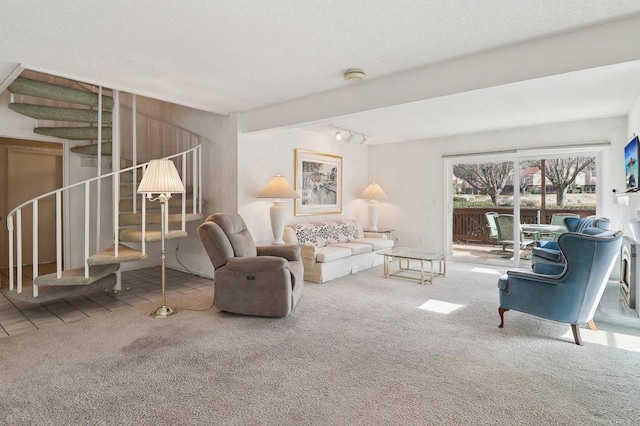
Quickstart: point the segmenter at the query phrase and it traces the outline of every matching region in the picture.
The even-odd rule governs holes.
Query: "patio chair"
[[[499,214],[495,218],[498,236],[498,241],[502,246],[503,251],[506,251],[506,246],[514,246],[514,236],[513,232],[514,226],[514,217],[510,214]],[[525,249],[531,246],[536,242],[535,238],[531,238],[532,234],[527,236],[523,233],[519,223],[518,224],[520,235],[520,249]]]
[[[498,234],[496,222],[495,218],[499,215],[495,212],[487,212],[486,211],[485,216],[487,222],[487,226],[489,230],[489,236],[491,241],[494,241],[498,239]]]
[[[567,217],[580,217],[580,214],[570,213],[554,213],[551,218],[551,225],[561,226],[566,228],[562,231],[553,232],[551,236],[552,240],[556,241],[560,235],[568,231],[563,220]]]

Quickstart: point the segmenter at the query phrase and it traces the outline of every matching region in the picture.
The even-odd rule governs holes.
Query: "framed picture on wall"
[[[295,149],[295,187],[301,198],[296,199],[294,211],[295,216],[333,214],[338,214],[342,212],[342,157],[334,155]]]

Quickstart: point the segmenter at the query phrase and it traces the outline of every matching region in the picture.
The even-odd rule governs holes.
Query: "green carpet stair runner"
[[[98,140],[98,127],[39,127],[34,129],[34,133],[49,136],[73,140]],[[102,140],[112,140],[112,131],[111,127],[102,127]]]
[[[84,267],[64,271],[61,278],[57,278],[56,273],[39,276],[32,281],[27,278],[23,279],[23,292],[19,293],[14,289],[7,294],[14,300],[36,303],[72,296],[80,292],[113,289],[117,281],[116,273],[120,267],[120,263],[147,260],[147,255],[136,249],[119,243],[117,257],[114,246],[108,247],[88,258],[89,277],[84,277]],[[89,91],[61,86],[19,76],[8,88],[10,93],[47,99],[97,108],[99,95]],[[71,123],[84,123],[98,125],[99,118],[97,110],[23,103],[12,103],[8,105],[12,111],[35,119]],[[133,172],[124,172],[121,176],[120,221],[119,239],[123,242],[141,243],[142,239],[141,225],[143,218],[141,212],[133,213]],[[98,140],[98,126],[71,127],[35,127],[33,133],[65,139],[93,141]],[[114,100],[111,96],[102,95],[102,139],[101,154],[107,156],[113,155],[111,142]],[[159,228],[161,218],[157,203],[147,203],[145,242],[154,242],[162,240]],[[182,197],[175,197],[169,200],[169,223],[181,223],[182,219],[181,209]],[[97,155],[98,151],[97,143],[70,148],[73,153],[84,155]],[[181,230],[170,230],[164,235],[167,240],[188,237],[187,233]],[[194,221],[202,219],[202,214],[186,213],[185,221]],[[38,297],[34,298],[32,292],[29,288],[34,282],[38,287]],[[121,159],[121,168],[129,168],[132,164],[128,159]],[[186,208],[193,208],[193,197],[187,197]],[[142,177],[142,172],[138,170],[137,177],[138,182]]]
[[[93,144],[78,146],[71,148],[71,152],[78,154],[87,155],[93,155],[97,156],[98,152],[98,143]],[[101,155],[108,156],[112,156],[112,143],[103,141],[102,146]]]
[[[97,124],[99,119],[97,110],[60,107],[22,103],[9,103],[9,109],[20,114],[36,119],[55,121],[65,121],[87,123],[93,123]],[[102,124],[112,124],[112,112],[102,112]]]
[[[8,88],[10,93],[36,97],[89,106],[94,107],[98,107],[99,95],[95,93],[80,89],[76,89],[57,85],[23,77],[17,77]],[[114,101],[112,97],[104,95],[102,97],[102,107],[109,110],[113,109]]]
[[[36,277],[33,281],[37,286],[82,286],[94,283],[106,276],[116,272],[120,269],[120,264],[111,264],[109,265],[105,265],[89,266],[89,277],[84,277],[84,267],[66,270],[62,272],[62,278],[57,278],[56,273],[47,274]]]
[[[62,298],[72,297],[80,292],[86,293],[113,289],[117,282],[117,278],[115,274],[110,274],[89,284],[80,286],[38,286],[38,297],[33,297],[33,294],[30,283],[24,283],[22,292],[18,293],[16,289],[7,292],[7,296],[12,300],[33,303],[41,303]]]
[[[85,90],[61,86],[19,76],[8,88],[11,93],[15,94],[35,97],[82,105],[98,108],[99,95]],[[90,109],[83,109],[22,103],[10,103],[9,108],[17,113],[33,118],[42,120],[98,124],[98,111]],[[33,130],[37,134],[71,140],[98,140],[98,127],[38,127]],[[112,111],[114,104],[113,97],[102,95],[102,141],[112,140],[112,130],[109,126],[112,122]]]

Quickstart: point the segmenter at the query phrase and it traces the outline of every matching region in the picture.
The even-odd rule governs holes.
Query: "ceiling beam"
[[[243,112],[240,117],[240,131],[247,133],[277,128],[293,127],[325,122],[333,118],[470,91],[598,67],[640,60],[640,44],[635,41],[640,39],[640,14],[632,17],[600,24],[574,31],[466,56],[414,70],[363,82],[343,88],[283,103]]]

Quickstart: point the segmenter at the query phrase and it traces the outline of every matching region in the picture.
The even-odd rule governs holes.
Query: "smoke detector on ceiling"
[[[365,72],[361,69],[353,68],[355,69],[349,69],[344,72],[344,79],[350,82],[355,83],[362,81],[365,77]]]

